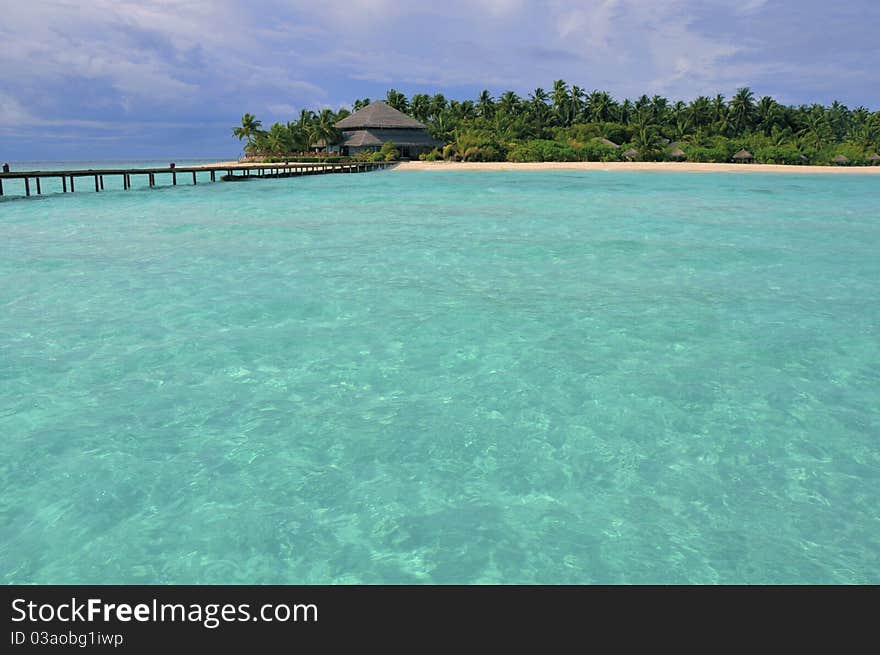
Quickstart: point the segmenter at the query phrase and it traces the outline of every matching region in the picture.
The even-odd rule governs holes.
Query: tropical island
[[[496,99],[485,89],[476,100],[447,100],[443,94],[414,94],[410,98],[395,89],[388,90],[385,100],[357,99],[350,110],[301,111],[296,121],[272,124],[267,131],[255,115],[246,112],[232,134],[244,142],[245,161],[344,160],[394,161],[398,159],[461,162],[687,162],[857,166],[880,165],[880,114],[863,107],[851,109],[841,103],[787,106],[768,96],[758,99],[750,88],[740,88],[732,98],[701,96],[687,103],[656,95],[618,101],[605,91],[587,92],[558,79],[550,92],[538,87],[526,99],[509,90]]]

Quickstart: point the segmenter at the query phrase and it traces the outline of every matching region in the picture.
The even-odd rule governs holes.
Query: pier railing
[[[116,178],[116,186],[124,190],[130,190],[132,177],[144,176],[150,188],[157,186],[157,175],[171,175],[171,186],[176,186],[180,177],[182,183],[195,185],[199,183],[199,176],[212,182],[221,181],[240,181],[263,178],[283,178],[310,175],[360,173],[384,169],[394,164],[385,162],[301,163],[290,162],[286,163],[260,163],[184,166],[171,165],[167,167],[70,170],[20,171],[0,172],[0,196],[4,195],[4,181],[22,180],[26,196],[43,194],[42,180],[61,178],[62,193],[76,192],[76,180],[87,179],[88,188],[94,187],[95,192],[105,191],[105,178]]]

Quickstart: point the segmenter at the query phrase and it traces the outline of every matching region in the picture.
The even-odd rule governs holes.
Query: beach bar
[[[443,144],[429,135],[426,125],[395,109],[383,101],[376,101],[336,123],[335,127],[342,132],[342,155],[354,155],[365,151],[370,152],[378,151],[386,142],[392,142],[399,151],[402,159],[417,158],[419,154],[427,152]]]
[[[86,177],[90,188],[93,182],[95,192],[105,191],[105,178],[112,177],[118,178],[117,186],[123,190],[131,190],[131,179],[135,176],[144,176],[151,188],[157,186],[157,175],[170,175],[172,186],[178,185],[178,174],[191,174],[192,185],[198,184],[198,175],[207,176],[211,182],[216,182],[219,172],[221,181],[244,181],[263,178],[283,178],[310,175],[369,172],[386,168],[395,164],[386,162],[306,163],[285,162],[281,163],[204,165],[185,167],[179,167],[172,163],[166,168],[149,168],[9,171],[6,165],[0,173],[0,196],[4,195],[4,182],[11,180],[22,180],[25,196],[42,195],[42,180],[60,178],[62,193],[75,192],[75,181]]]

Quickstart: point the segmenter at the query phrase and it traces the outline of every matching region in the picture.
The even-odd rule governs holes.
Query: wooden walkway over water
[[[179,177],[183,183],[195,185],[202,181],[245,181],[262,178],[284,178],[311,175],[361,173],[383,169],[395,164],[383,162],[314,163],[279,163],[229,164],[184,166],[170,165],[166,168],[146,168],[22,171],[0,172],[0,196],[4,195],[4,180],[23,180],[25,196],[43,194],[42,180],[61,178],[62,193],[76,192],[76,180],[87,179],[87,188],[91,189],[93,183],[95,193],[105,191],[105,178],[115,178],[113,186],[107,187],[130,190],[133,177],[144,176],[150,188],[157,186],[157,175],[171,175],[171,186],[177,186]]]

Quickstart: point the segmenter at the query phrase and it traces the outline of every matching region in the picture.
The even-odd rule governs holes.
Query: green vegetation
[[[853,166],[876,163],[869,158],[880,150],[880,114],[861,107],[852,110],[836,101],[829,106],[814,105],[786,106],[769,97],[756,98],[749,88],[740,89],[729,101],[719,94],[712,98],[701,96],[687,103],[658,96],[619,101],[603,91],[587,92],[558,79],[549,93],[539,87],[525,99],[508,90],[496,99],[486,90],[475,100],[448,100],[441,94],[416,94],[409,98],[392,88],[385,99],[392,106],[426,124],[431,135],[447,145],[421,157],[426,160],[543,162],[547,161],[613,161],[632,159],[651,161],[672,160],[675,148],[683,151],[687,160],[701,162],[730,162],[734,154],[745,148],[760,163],[832,165],[834,158],[843,154]],[[336,145],[342,137],[332,124],[350,114],[345,109],[336,114],[326,109],[319,114],[303,111],[297,123],[273,124],[267,133],[253,115],[247,113],[233,135],[246,142],[246,154],[267,156],[306,151],[320,140]],[[395,148],[368,155],[385,161]],[[352,107],[356,111],[371,102],[368,98],[356,100]]]
[[[254,115],[247,113],[242,117],[242,125],[233,130],[233,136],[246,142],[244,148],[245,154],[250,157],[291,159],[290,155],[307,153],[315,146],[340,143],[341,135],[334,126],[336,122],[349,115],[347,109],[336,112],[326,109],[318,113],[303,109],[296,121],[284,123],[274,123],[268,131],[262,130],[262,122],[256,119]]]

